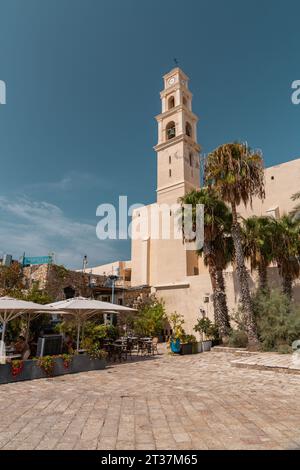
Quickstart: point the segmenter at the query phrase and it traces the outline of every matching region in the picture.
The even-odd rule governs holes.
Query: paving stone
[[[9,384],[0,386],[0,449],[90,449],[109,450],[144,449],[148,450],[237,449],[300,449],[300,406],[299,397],[300,376],[291,367],[291,356],[259,353],[238,357],[221,351],[181,357],[164,354],[148,360],[131,360],[126,363],[115,364],[104,370],[61,377]],[[13,403],[14,407],[7,412],[7,403]],[[289,374],[277,373],[287,369]],[[242,367],[235,365],[242,362]]]

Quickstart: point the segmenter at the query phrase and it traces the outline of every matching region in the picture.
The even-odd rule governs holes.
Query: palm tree
[[[283,291],[288,297],[290,300],[292,297],[292,289],[293,281],[299,277],[300,271],[299,257],[300,255],[300,231],[299,222],[294,220],[290,215],[284,215],[279,219],[274,221],[273,247],[274,251],[274,256],[278,267],[279,273],[282,278],[282,285]]]
[[[266,292],[268,290],[267,273],[267,269],[269,265],[274,259],[273,248],[274,219],[270,217],[263,217],[253,216],[243,220],[244,248],[245,256],[250,260],[251,270],[257,270],[259,278],[259,289]]]
[[[193,223],[195,226],[196,220],[196,207],[200,204],[204,204],[204,242],[202,250],[198,250],[198,254],[203,256],[205,265],[208,266],[213,292],[213,299],[215,322],[218,327],[221,338],[227,336],[230,329],[230,323],[227,304],[223,271],[231,259],[231,237],[229,237],[231,224],[231,214],[228,207],[219,199],[214,191],[210,189],[204,188],[198,191],[193,190],[180,199],[181,205],[192,205]]]
[[[231,205],[232,217],[232,235],[234,247],[237,275],[241,292],[241,301],[245,318],[246,327],[249,345],[258,346],[258,338],[249,286],[249,278],[245,263],[245,259],[242,242],[243,238],[241,228],[238,220],[237,207],[242,201],[246,207],[249,202],[252,203],[252,198],[256,196],[262,199],[264,198],[264,179],[263,162],[261,154],[250,150],[247,144],[241,143],[229,143],[221,146],[208,155],[206,163],[205,174],[207,182],[213,186],[221,199]]]
[[[300,220],[300,203],[298,202],[297,202],[296,206],[290,211],[290,215],[294,220],[299,222]],[[294,194],[293,195],[291,199],[294,201],[298,201],[300,199],[300,192],[298,192]]]

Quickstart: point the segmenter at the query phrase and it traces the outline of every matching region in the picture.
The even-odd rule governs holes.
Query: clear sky
[[[156,177],[156,158],[153,147],[156,143],[157,131],[154,116],[160,112],[159,92],[162,88],[162,76],[174,66],[173,57],[177,58],[181,67],[190,77],[190,88],[194,94],[193,109],[199,115],[198,138],[204,153],[227,141],[247,140],[251,146],[263,149],[266,167],[300,157],[300,107],[291,104],[291,83],[300,78],[300,0],[273,1],[269,0],[0,0],[0,79],[7,83],[7,104],[0,107],[0,148],[1,170],[0,203],[0,252],[12,253],[17,259],[25,251],[27,255],[40,256],[55,252],[57,261],[71,267],[80,267],[83,255],[88,254],[90,266],[118,259],[130,259],[130,241],[98,241],[95,234],[97,206],[102,203],[116,203],[119,195],[128,195],[129,203],[149,203],[155,201]]]

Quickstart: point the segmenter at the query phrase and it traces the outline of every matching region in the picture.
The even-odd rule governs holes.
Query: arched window
[[[183,96],[183,105],[186,106],[187,106],[187,100],[185,96]]]
[[[171,164],[171,156],[169,156],[169,164]]]
[[[171,109],[175,107],[175,100],[174,96],[171,96],[168,101],[168,109]]]
[[[65,297],[65,299],[67,299],[74,298],[75,296],[75,289],[73,287],[69,286],[68,286],[63,289]]]
[[[190,137],[192,137],[192,127],[190,123],[188,122],[186,122],[185,131],[186,135]]]
[[[166,136],[167,140],[169,140],[175,137],[176,135],[175,123],[176,122],[172,121],[168,123],[166,127]]]
[[[189,162],[190,166],[193,166],[193,157],[192,153],[189,153]]]

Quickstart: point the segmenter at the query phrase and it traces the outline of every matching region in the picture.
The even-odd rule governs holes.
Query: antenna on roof
[[[173,59],[176,67],[178,67],[179,63],[178,59],[176,58]]]

